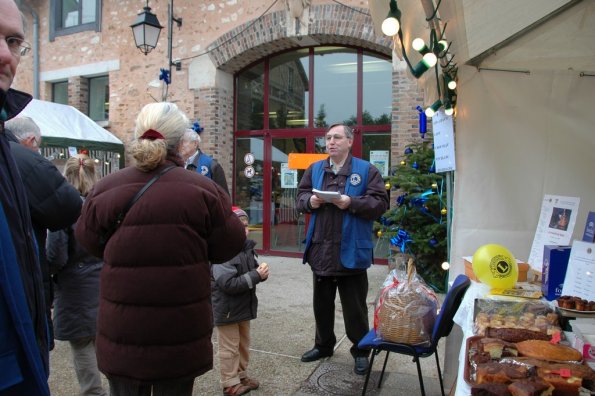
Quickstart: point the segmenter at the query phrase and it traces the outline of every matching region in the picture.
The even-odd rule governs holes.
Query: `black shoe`
[[[301,360],[303,362],[310,362],[318,360],[325,357],[329,357],[332,356],[332,352],[330,353],[324,353],[317,348],[315,346],[314,348],[308,351],[302,355]]]
[[[364,375],[368,372],[369,364],[368,357],[362,356],[358,356],[360,357],[355,357],[354,373],[360,375]]]

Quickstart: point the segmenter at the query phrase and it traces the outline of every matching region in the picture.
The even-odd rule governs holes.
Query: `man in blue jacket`
[[[229,196],[229,191],[225,175],[222,166],[215,159],[201,151],[200,148],[201,138],[198,132],[197,132],[192,129],[188,129],[182,138],[181,143],[180,154],[184,160],[186,169],[198,172],[212,180],[225,190]]]
[[[21,15],[14,0],[0,0],[0,218],[0,395],[50,395],[47,379],[49,371],[48,336],[42,280],[26,194],[4,132],[4,122],[19,113],[31,99],[30,95],[10,89],[20,59],[31,46],[24,41],[24,33]]]
[[[353,129],[341,124],[334,124],[326,132],[326,148],[330,158],[312,164],[305,172],[299,184],[296,206],[299,211],[312,214],[307,234],[304,262],[309,264],[313,272],[313,300],[316,331],[314,348],[303,354],[301,361],[308,362],[332,355],[336,341],[334,326],[336,292],[339,291],[347,337],[353,344],[350,351],[355,361],[354,373],[362,375],[367,372],[369,351],[357,348],[359,340],[369,331],[367,302],[368,284],[367,271],[373,260],[372,224],[388,209],[388,197],[383,179],[377,168],[366,161],[354,157],[349,153],[353,143]],[[336,196],[318,193],[312,189],[336,193]]]

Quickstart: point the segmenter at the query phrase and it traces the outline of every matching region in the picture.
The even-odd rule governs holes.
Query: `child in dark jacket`
[[[252,240],[247,239],[242,251],[230,261],[222,264],[212,265],[211,269],[212,301],[214,321],[218,334],[218,349],[220,364],[220,376],[224,395],[233,396],[243,395],[259,387],[259,381],[248,377],[247,370],[249,359],[250,331],[250,320],[256,319],[258,302],[254,286],[269,277],[269,271],[267,263],[257,264],[254,248],[256,243]],[[245,225],[247,236],[249,221],[246,212],[239,208],[233,207],[233,211]]]

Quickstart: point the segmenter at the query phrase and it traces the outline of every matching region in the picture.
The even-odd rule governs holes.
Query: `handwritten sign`
[[[455,153],[455,147],[453,121],[451,116],[446,115],[442,109],[432,117],[434,140],[435,164],[437,174],[438,173],[456,170]]]

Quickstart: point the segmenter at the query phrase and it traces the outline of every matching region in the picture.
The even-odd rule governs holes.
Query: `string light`
[[[444,105],[445,113],[446,115],[450,116],[454,114],[454,108],[453,108],[451,103],[450,100],[446,100]]]
[[[388,14],[384,21],[382,22],[381,29],[384,34],[390,37],[395,36],[399,32],[400,28],[400,22],[401,13],[397,6],[396,0],[390,0],[390,9]]]
[[[419,38],[417,38],[412,41],[412,48],[417,51],[423,54],[429,52],[429,48],[426,45],[423,39]]]
[[[425,113],[427,117],[433,117],[438,110],[442,105],[442,101],[440,99],[436,101],[431,105],[431,106],[425,109]]]

